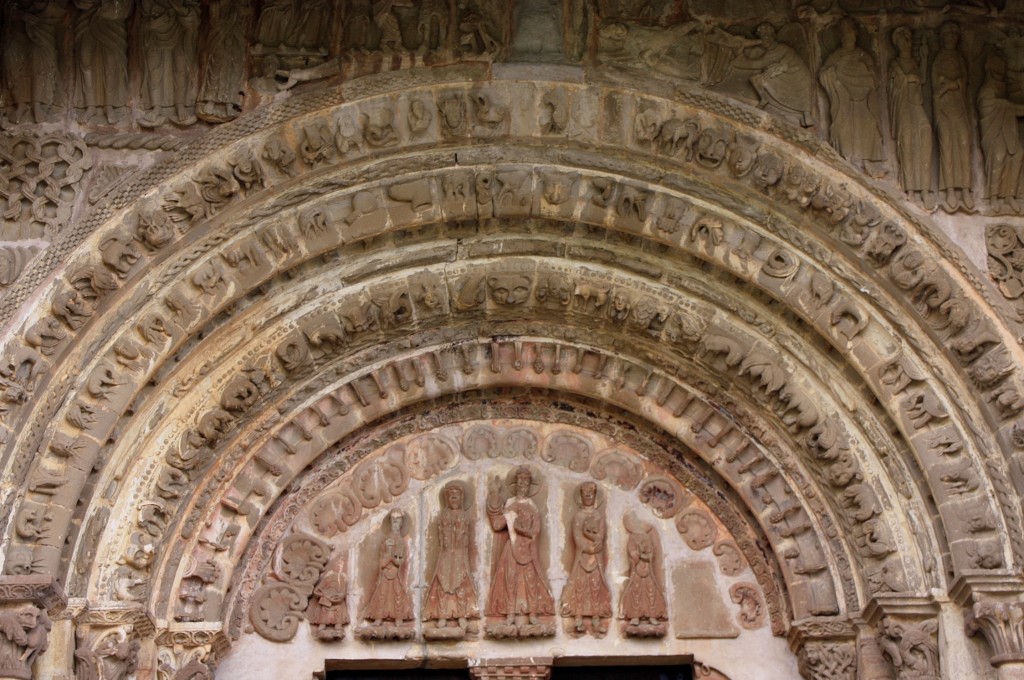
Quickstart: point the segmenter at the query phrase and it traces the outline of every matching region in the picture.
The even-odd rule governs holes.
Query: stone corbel
[[[170,627],[157,630],[155,637],[156,649],[156,680],[212,680],[216,661],[223,656],[229,645],[229,640],[222,630],[222,624],[218,623],[173,623]]]
[[[963,575],[954,583],[953,596],[965,608],[965,627],[968,635],[973,636],[980,632],[987,641],[992,651],[989,661],[997,670],[998,680],[1024,680],[1024,585],[1019,577],[1005,576],[995,576],[982,572]]]
[[[470,675],[473,680],[548,680],[551,675],[551,658],[530,657],[528,658],[493,659],[481,660],[470,666]]]
[[[794,622],[790,629],[788,637],[790,648],[797,655],[801,676],[807,680],[855,680],[857,672],[857,648],[856,644],[857,630],[850,620],[826,618],[812,618]]]
[[[873,641],[862,641],[860,648],[861,677],[872,680],[940,680],[941,674],[938,646],[938,605],[930,598],[913,597],[894,595],[877,595],[865,608],[862,619],[876,631]]]
[[[66,598],[59,584],[51,576],[35,575],[0,576],[0,680],[32,680],[34,662],[48,647],[52,620],[66,604]]]

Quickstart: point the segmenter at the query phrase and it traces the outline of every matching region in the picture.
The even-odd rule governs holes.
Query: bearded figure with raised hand
[[[409,550],[406,537],[408,527],[405,514],[401,510],[393,509],[387,517],[383,537],[380,542],[377,554],[377,578],[370,597],[364,609],[363,617],[368,623],[357,631],[359,636],[364,639],[394,640],[409,639],[414,635],[413,618],[413,604],[408,584],[408,566]]]
[[[562,616],[573,618],[573,625],[569,633],[581,635],[589,631],[593,635],[599,636],[607,633],[607,619],[611,617],[611,596],[604,575],[607,558],[607,527],[597,487],[594,482],[584,482],[577,487],[574,494],[577,510],[572,520],[570,544],[573,550],[573,562],[562,598]]]
[[[470,504],[467,485],[460,481],[451,481],[444,486],[441,492],[441,510],[435,522],[436,542],[439,551],[424,602],[422,617],[425,622],[424,635],[427,639],[460,639],[476,630],[470,619],[478,618],[477,595],[472,578],[472,554],[473,520],[469,510]]]
[[[636,637],[661,637],[667,633],[667,608],[662,579],[660,542],[653,526],[639,520],[631,513],[627,513],[622,521],[629,535],[627,543],[627,553],[629,560],[629,573],[620,601],[620,617],[624,622],[623,631],[626,635]]]
[[[539,508],[532,499],[540,489],[529,466],[522,465],[512,470],[505,483],[514,493],[510,497],[502,488],[499,479],[493,479],[487,500],[487,512],[490,525],[495,534],[492,565],[492,577],[485,615],[504,620],[488,624],[486,630],[491,637],[502,638],[550,636],[554,634],[554,625],[541,619],[555,615],[554,601],[543,573],[540,560],[540,544],[543,522]]]

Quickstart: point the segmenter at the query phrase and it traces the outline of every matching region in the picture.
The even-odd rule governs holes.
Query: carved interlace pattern
[[[87,148],[81,140],[61,135],[29,136],[0,136],[0,197],[4,202],[0,227],[0,240],[39,239],[52,240],[68,222],[76,193],[80,190],[84,173],[91,165]]]

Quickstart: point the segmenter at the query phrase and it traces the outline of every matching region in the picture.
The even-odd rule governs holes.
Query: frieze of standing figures
[[[398,492],[364,510],[365,519],[339,533],[335,527],[323,525],[324,513],[337,506],[338,488],[373,468],[374,456],[308,502],[274,551],[270,566],[246,604],[253,630],[268,640],[283,642],[293,638],[305,619],[314,638],[326,642],[346,639],[350,626],[355,639],[369,642],[406,640],[453,641],[483,637],[509,640],[555,636],[558,620],[568,636],[659,638],[668,634],[674,589],[667,587],[663,544],[677,545],[681,537],[663,533],[673,526],[651,511],[627,510],[620,528],[609,527],[609,503],[619,512],[626,492],[593,480],[576,481],[582,472],[538,459],[536,447],[511,453],[510,459],[467,459],[471,466],[441,467],[413,486],[432,499],[426,518]],[[737,579],[750,572],[742,554],[734,546],[719,567],[726,584],[705,596],[720,599],[742,629],[756,630],[766,626],[766,602],[759,583]],[[463,446],[476,447],[486,427],[498,435],[531,432],[536,440],[560,440],[571,434],[589,443],[593,436],[562,427],[546,437],[542,428],[517,425],[508,428],[480,422],[463,427]],[[435,448],[440,438],[459,448],[449,429],[419,434],[377,454],[376,459],[391,458],[397,445],[411,461],[417,450]],[[730,543],[727,530],[709,514],[724,547]],[[706,508],[692,494],[676,489],[693,509]],[[553,502],[564,507],[561,520],[550,512]],[[553,545],[563,545],[564,559],[554,559]],[[552,586],[563,582],[560,595]]]
[[[2,64],[5,124],[19,126],[73,120],[86,127],[122,128],[127,136],[133,126],[169,131],[229,121],[308,81],[328,79],[341,82],[376,72],[466,62],[504,60],[578,63],[652,73],[682,87],[708,89],[763,110],[781,122],[810,131],[866,176],[894,185],[923,210],[1020,215],[1024,197],[1019,119],[1024,116],[1024,63],[1020,59],[1019,16],[1009,10],[980,26],[966,5],[948,15],[922,16],[885,9],[886,20],[859,7],[804,8],[763,21],[732,21],[727,31],[713,11],[617,11],[603,4],[587,10],[576,0],[551,3],[550,11],[569,17],[545,23],[500,3],[441,0],[417,4],[346,4],[324,0],[306,3],[270,2],[256,9],[250,2],[172,3],[156,0],[138,4],[81,0],[70,10],[54,0],[11,3],[5,12]],[[460,125],[479,133],[499,125],[501,104],[474,95],[466,101],[448,100],[439,117],[446,131]],[[727,142],[710,130],[698,134],[682,121],[657,142],[663,149],[720,163]],[[545,134],[559,134],[570,126],[571,112],[555,93],[546,99]],[[410,112],[427,128],[429,111],[413,100]]]

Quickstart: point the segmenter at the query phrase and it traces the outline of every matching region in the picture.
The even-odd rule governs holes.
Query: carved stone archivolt
[[[1008,301],[1019,303],[1019,78],[1012,10],[981,26],[959,4],[944,14],[864,13],[844,2],[793,21],[788,8],[724,24],[696,5],[687,16],[597,2],[574,21],[538,23],[476,3],[387,3],[361,14],[334,3],[244,3],[257,43],[239,40],[219,3],[79,3],[64,17],[49,3],[14,3],[2,23],[35,70],[16,78],[7,42],[3,53],[11,147],[4,175],[12,207],[0,252],[0,313],[6,326],[0,371],[5,575],[59,576],[98,611],[134,611],[56,627],[85,677],[209,677],[222,655],[213,645],[168,642],[153,630],[228,630],[240,650],[317,639],[318,655],[401,657],[406,645],[447,645],[459,659],[474,645],[602,644],[688,652],[687,639],[768,646],[806,621],[857,619],[871,603],[945,591],[958,574],[1012,574],[1024,553],[1019,497],[1022,441],[1021,345],[989,283],[951,252],[925,214],[938,207],[986,231],[990,277]],[[909,678],[948,674],[937,642],[950,617],[888,604],[855,633],[809,635],[786,661],[788,671],[847,679],[856,667]],[[85,207],[81,173],[126,144],[138,147],[139,174],[97,173],[94,208]],[[37,643],[47,626],[26,607],[8,639],[22,661],[49,663]],[[69,120],[98,146],[30,130],[29,119]],[[976,626],[992,634],[1013,615],[980,608]],[[508,56],[583,62],[583,67],[500,64]],[[714,604],[696,627],[685,613],[706,594]],[[264,107],[208,135],[203,127]],[[551,17],[570,17],[568,2],[547,4]],[[630,71],[642,63],[647,82],[638,87]]]

